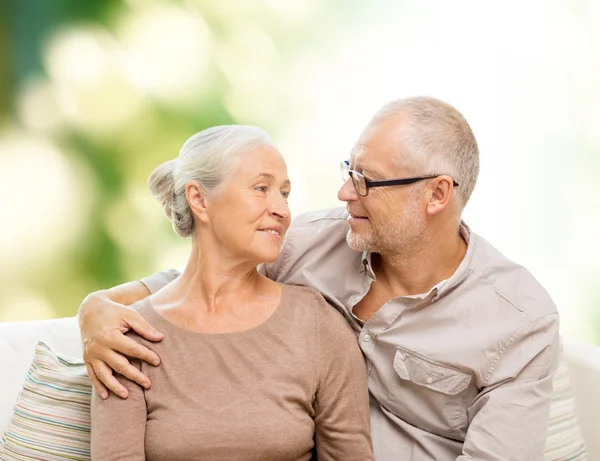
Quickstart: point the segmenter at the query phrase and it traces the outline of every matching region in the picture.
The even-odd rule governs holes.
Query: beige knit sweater
[[[119,380],[128,388],[130,395],[126,401],[112,394],[105,402],[95,394],[92,401],[92,460],[124,460],[285,461],[310,460],[314,442],[319,461],[372,460],[366,375],[363,359],[354,335],[341,315],[314,290],[306,287],[283,286],[281,304],[264,323],[248,331],[223,334],[202,334],[184,330],[167,321],[154,310],[147,299],[133,306],[151,323],[166,335],[160,343],[150,343],[134,333],[127,333],[160,355],[162,362],[157,368],[137,360],[133,362],[152,380],[152,388],[147,391],[118,375]]]

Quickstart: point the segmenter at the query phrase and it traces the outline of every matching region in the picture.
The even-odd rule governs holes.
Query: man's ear
[[[427,204],[427,213],[431,215],[437,214],[443,211],[448,205],[452,196],[454,185],[453,181],[451,177],[446,175],[442,175],[433,179],[431,184],[432,184],[431,194]]]
[[[197,181],[189,181],[186,185],[185,189],[186,197],[193,214],[202,222],[208,222],[207,203],[207,198],[205,192]]]

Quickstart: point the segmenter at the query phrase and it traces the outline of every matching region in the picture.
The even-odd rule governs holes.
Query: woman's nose
[[[270,213],[279,217],[282,219],[289,219],[291,215],[287,200],[282,197],[280,200],[274,200],[269,209]]]

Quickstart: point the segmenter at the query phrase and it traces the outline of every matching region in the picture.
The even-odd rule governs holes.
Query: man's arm
[[[506,348],[491,374],[490,385],[485,387],[468,411],[470,423],[463,448],[463,454],[455,461],[503,461],[511,459],[517,460],[542,461],[546,438],[554,374],[557,368],[559,356],[558,314],[550,314],[536,321],[528,330]]]
[[[131,329],[148,340],[155,341],[162,339],[162,334],[157,331],[134,310],[126,306],[145,298],[165,285],[180,274],[176,271],[168,271],[147,277],[141,281],[129,282],[109,289],[95,292],[87,296],[80,307],[78,316],[83,346],[83,356],[91,381],[101,398],[107,398],[109,389],[121,397],[126,398],[129,392],[113,375],[113,370],[147,388],[151,385],[150,381],[138,368],[131,366],[125,355],[137,358],[157,366],[161,361],[156,354],[123,334]]]

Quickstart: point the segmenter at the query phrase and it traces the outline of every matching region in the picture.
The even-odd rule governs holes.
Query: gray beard
[[[362,236],[355,235],[349,228],[346,238],[347,243],[351,249],[361,252],[366,251],[382,254],[397,255],[407,255],[413,253],[416,247],[425,243],[430,240],[425,223],[418,213],[417,209],[415,207],[405,209],[403,213],[396,222],[377,228],[373,228],[369,234]]]

